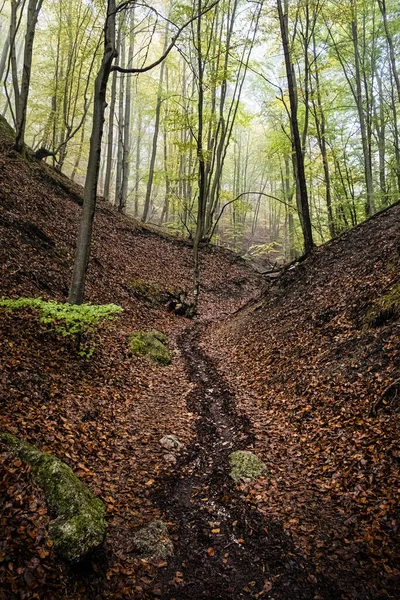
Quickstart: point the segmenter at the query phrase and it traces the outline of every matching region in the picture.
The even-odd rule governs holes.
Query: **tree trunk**
[[[43,0],[29,0],[27,18],[27,23],[25,39],[23,66],[20,94],[16,106],[16,135],[15,148],[19,153],[23,152],[24,148],[26,121],[26,115],[30,84],[32,61],[34,39],[37,20],[42,4]]]
[[[92,128],[87,173],[85,184],[83,205],[72,279],[68,301],[72,304],[82,304],[84,296],[86,274],[90,255],[93,221],[96,203],[97,188],[101,151],[101,141],[103,132],[107,85],[113,60],[117,55],[115,44],[115,14],[116,4],[115,0],[108,0],[107,13],[107,18],[104,30],[104,51],[100,68],[96,78],[95,85]]]
[[[85,125],[83,124],[81,132],[81,136],[79,148],[78,152],[74,166],[71,176],[71,180],[74,181],[75,178],[78,171],[80,162],[82,155],[83,147],[85,132]]]
[[[314,96],[312,85],[310,85],[313,98],[315,95],[316,101],[313,99],[315,124],[316,124],[317,136],[318,144],[320,149],[323,166],[325,186],[325,198],[328,216],[328,225],[330,237],[334,238],[336,234],[332,208],[331,180],[328,157],[326,139],[326,125],[325,114],[322,102],[319,75],[319,68],[317,62],[317,55],[315,35],[313,33],[313,58],[315,65],[315,94]]]
[[[382,15],[385,33],[388,46],[392,73],[395,81],[398,98],[398,102],[400,103],[400,79],[396,63],[396,56],[392,36],[390,32],[388,22],[386,8],[386,0],[378,0],[378,4]]]
[[[124,104],[125,80],[128,75],[120,74],[119,87],[118,116],[118,125],[117,129],[118,133],[117,140],[118,148],[117,153],[117,157],[116,180],[114,204],[116,208],[119,208],[121,204],[122,188],[123,162],[124,136]],[[125,35],[123,29],[124,21],[121,17],[120,30],[120,41],[119,48],[120,56],[119,58],[120,66],[125,67]]]
[[[202,53],[202,20],[200,16],[197,21],[196,41],[197,43],[197,65],[198,69],[197,76],[198,98],[197,107],[198,115],[197,151],[198,169],[198,203],[196,229],[194,238],[193,249],[194,268],[193,272],[194,278],[194,286],[193,295],[195,308],[197,308],[200,285],[199,274],[200,270],[199,259],[199,245],[204,233],[206,206],[206,165],[203,146],[203,129],[204,97],[204,61]],[[201,0],[198,0],[198,13],[201,14]]]
[[[293,147],[294,151],[294,162],[296,169],[296,181],[298,190],[298,194],[300,213],[304,242],[304,248],[305,254],[309,254],[312,250],[314,246],[312,234],[311,222],[308,199],[307,187],[304,166],[304,162],[298,123],[297,112],[297,94],[294,70],[291,60],[290,54],[288,34],[288,11],[287,2],[285,2],[285,13],[282,4],[282,0],[277,0],[277,4],[282,41],[284,52],[290,104],[290,117]]]
[[[139,196],[140,174],[141,151],[142,131],[142,111],[140,105],[138,111],[137,124],[137,135],[136,139],[137,141],[136,146],[135,169],[135,176],[134,199],[134,214],[137,219],[139,215]]]
[[[123,142],[122,169],[122,179],[120,200],[118,210],[123,212],[126,208],[128,193],[128,186],[130,171],[130,162],[129,158],[130,154],[130,147],[131,107],[131,97],[132,81],[131,77],[127,76],[126,79],[125,102],[125,106]],[[134,9],[132,9],[128,19],[127,18],[128,27],[130,27],[128,55],[128,67],[132,67],[134,51]]]
[[[110,201],[110,192],[112,171],[113,159],[114,130],[114,124],[115,110],[116,98],[117,76],[117,72],[113,71],[112,80],[110,104],[109,114],[107,147],[106,168],[104,188],[104,198],[106,201]]]
[[[365,111],[363,103],[360,67],[360,58],[358,44],[358,33],[356,21],[354,17],[351,23],[352,40],[354,49],[356,92],[356,102],[360,125],[360,129],[362,145],[365,178],[367,194],[367,200],[365,208],[366,216],[369,217],[375,213],[375,208],[373,188],[372,159],[371,158],[370,148],[368,140]]]
[[[158,87],[157,98],[156,112],[151,154],[148,179],[142,221],[146,221],[148,217],[150,206],[151,196],[154,174],[157,151],[157,146],[161,113],[163,80],[165,67],[165,62],[162,62],[160,70],[160,74]],[[167,20],[163,54],[166,50],[168,45],[168,39],[169,23]]]

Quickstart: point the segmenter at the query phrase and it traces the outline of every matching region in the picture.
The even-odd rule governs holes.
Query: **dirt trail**
[[[235,399],[219,376],[210,360],[199,347],[200,327],[196,326],[181,337],[180,346],[187,363],[188,374],[193,386],[187,400],[188,408],[197,415],[197,440],[177,464],[175,476],[167,478],[160,482],[155,500],[162,509],[167,520],[175,523],[175,553],[164,572],[160,584],[163,599],[190,599],[235,600],[243,598],[306,599],[331,599],[341,597],[332,586],[295,549],[293,543],[279,523],[268,521],[247,503],[242,500],[229,474],[229,454],[234,450],[242,449],[251,450],[253,440],[249,420],[236,412]]]

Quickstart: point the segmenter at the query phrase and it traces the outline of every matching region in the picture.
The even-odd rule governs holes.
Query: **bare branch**
[[[193,22],[214,8],[221,0],[217,0],[214,2],[202,12],[197,14],[190,19],[179,28],[176,33],[173,37],[171,42],[161,57],[154,62],[149,65],[145,67],[137,68],[123,68],[115,64],[111,69],[111,71],[117,71],[121,73],[143,73],[153,69],[163,62],[169,54],[175,45],[177,40],[184,29],[190,25]]]

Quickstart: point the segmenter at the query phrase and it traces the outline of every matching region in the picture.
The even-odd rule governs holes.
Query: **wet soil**
[[[181,351],[187,362],[187,370],[193,387],[187,398],[188,409],[197,414],[197,440],[178,462],[174,475],[163,479],[158,486],[154,500],[163,511],[167,520],[173,523],[174,556],[170,559],[159,583],[162,599],[191,600],[204,599],[223,600],[247,598],[296,599],[335,599],[340,597],[335,585],[315,570],[314,566],[297,551],[292,541],[278,522],[268,520],[241,498],[238,488],[230,477],[229,454],[235,450],[252,450],[253,440],[250,423],[246,417],[237,413],[233,396],[199,345],[201,325],[186,331],[180,340]]]

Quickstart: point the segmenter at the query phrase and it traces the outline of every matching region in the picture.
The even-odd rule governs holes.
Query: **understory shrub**
[[[80,355],[87,356],[91,356],[94,350],[94,346],[88,347],[82,347],[82,336],[90,333],[103,321],[112,319],[123,310],[120,306],[112,304],[102,305],[83,304],[79,305],[74,305],[67,303],[62,303],[51,300],[46,301],[39,297],[37,298],[24,298],[14,299],[0,298],[0,307],[7,312],[12,312],[28,308],[39,312],[40,322],[46,324],[57,333],[63,336],[76,336],[78,343],[78,351]]]

